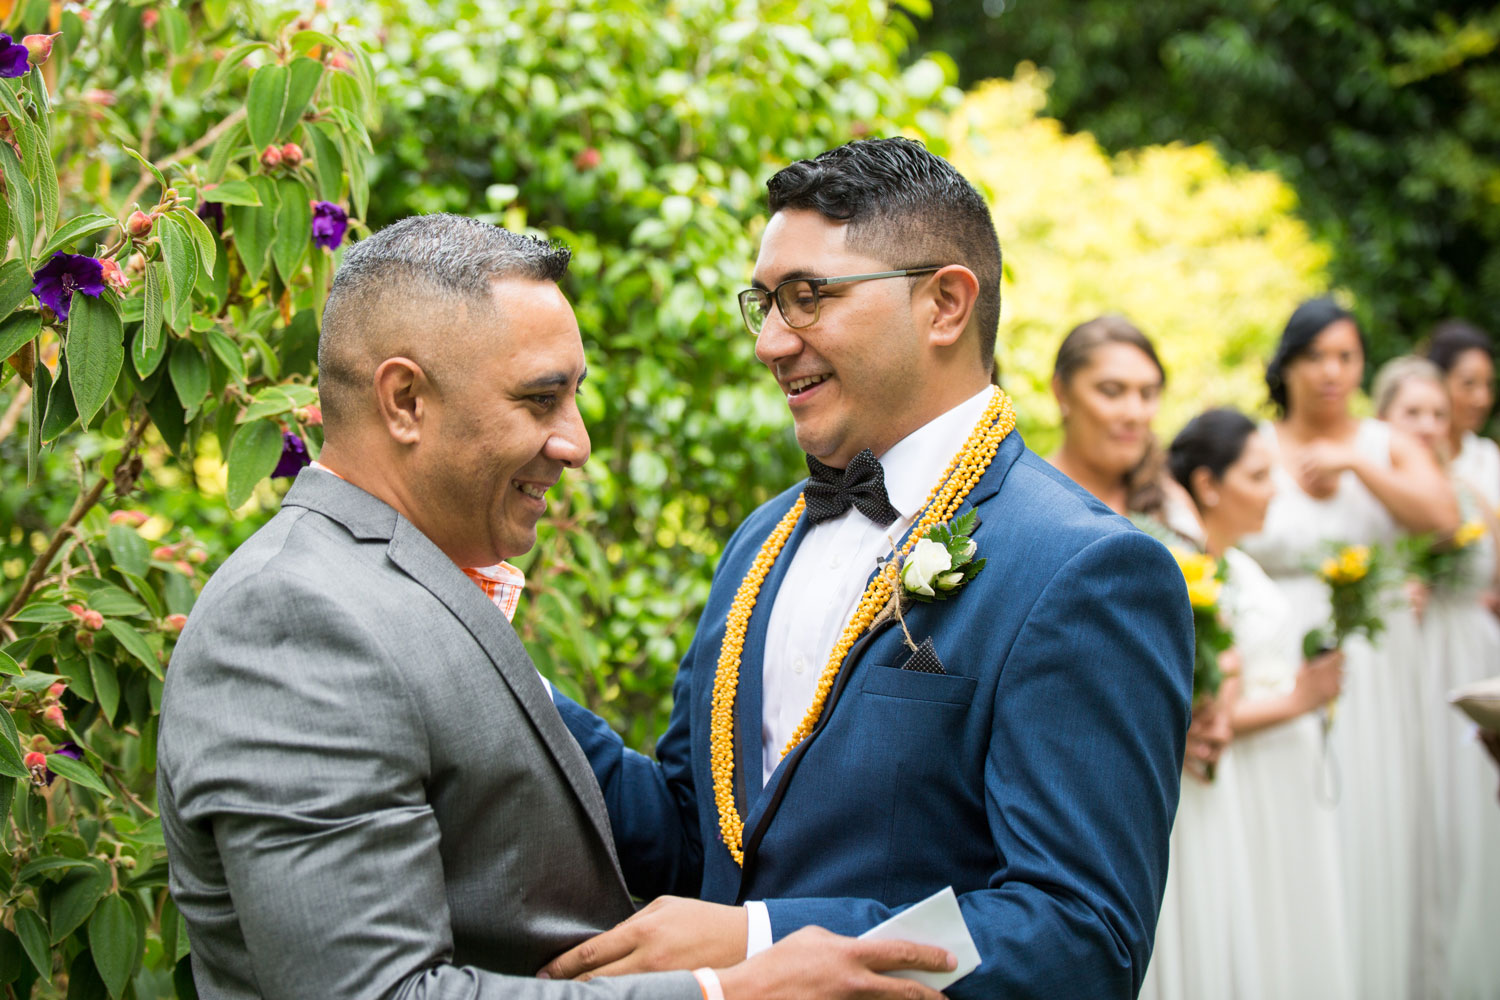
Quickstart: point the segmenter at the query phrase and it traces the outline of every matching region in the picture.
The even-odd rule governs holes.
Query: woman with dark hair
[[[1494,440],[1479,436],[1489,419],[1495,400],[1495,369],[1492,340],[1484,330],[1462,320],[1450,319],[1436,325],[1430,335],[1426,355],[1442,372],[1451,402],[1452,417],[1448,443],[1453,474],[1479,490],[1491,509],[1500,508],[1500,448]]]
[[[1328,588],[1312,570],[1337,545],[1393,544],[1402,532],[1451,534],[1460,525],[1456,500],[1432,456],[1419,442],[1379,421],[1357,418],[1350,409],[1365,369],[1364,336],[1349,314],[1327,298],[1302,303],[1289,319],[1265,378],[1280,419],[1263,430],[1274,456],[1277,490],[1260,533],[1246,538],[1241,546],[1272,576],[1295,611],[1291,631],[1298,637],[1327,623],[1331,608]],[[1392,605],[1384,614],[1387,629],[1376,647],[1356,637],[1346,642],[1346,684],[1329,737],[1329,751],[1342,774],[1336,811],[1341,831],[1343,877],[1356,995],[1366,1000],[1424,995],[1432,971],[1425,955],[1418,864],[1424,818],[1431,807],[1419,707],[1423,683],[1420,639],[1411,609]]]
[[[1319,802],[1317,782],[1322,755],[1318,711],[1340,693],[1343,653],[1334,650],[1304,662],[1288,599],[1252,558],[1236,547],[1242,537],[1260,530],[1275,491],[1272,447],[1250,419],[1235,410],[1215,408],[1187,423],[1168,448],[1168,464],[1175,481],[1189,494],[1204,526],[1206,552],[1228,563],[1222,605],[1234,634],[1240,662],[1240,693],[1230,709],[1235,741],[1220,768],[1233,764],[1236,815],[1249,883],[1244,892],[1250,915],[1231,926],[1242,950],[1249,949],[1264,997],[1353,997],[1335,819]],[[1196,791],[1185,782],[1178,816],[1193,809]],[[1236,995],[1222,989],[1197,991],[1199,997]]]
[[[1435,911],[1428,922],[1434,955],[1447,957],[1446,970],[1433,977],[1436,996],[1500,998],[1500,951],[1493,944],[1500,923],[1500,813],[1491,800],[1494,776],[1481,748],[1474,746],[1471,723],[1447,704],[1446,692],[1500,673],[1500,626],[1479,599],[1494,579],[1496,524],[1492,505],[1447,462],[1447,469],[1466,521],[1465,541],[1451,573],[1432,584],[1420,627],[1429,669],[1423,707],[1435,802],[1433,830],[1423,854],[1434,891],[1429,895]],[[1452,443],[1448,379],[1437,365],[1423,358],[1403,357],[1387,362],[1376,376],[1373,395],[1380,418],[1414,436],[1442,461]]]

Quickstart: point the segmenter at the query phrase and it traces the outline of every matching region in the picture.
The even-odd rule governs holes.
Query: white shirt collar
[[[890,502],[904,518],[909,520],[917,514],[953,457],[964,445],[995,392],[994,385],[987,385],[983,390],[917,429],[886,451],[880,458]]]

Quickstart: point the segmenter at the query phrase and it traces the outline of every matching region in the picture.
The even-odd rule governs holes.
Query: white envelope
[[[885,974],[898,978],[914,980],[935,989],[942,989],[958,981],[978,967],[981,959],[961,912],[951,885],[917,903],[859,936],[863,939],[884,940],[903,940],[946,948],[957,957],[957,967],[949,972],[930,972],[910,970],[894,971]]]

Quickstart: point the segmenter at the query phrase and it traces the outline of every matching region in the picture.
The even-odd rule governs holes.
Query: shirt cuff
[[[747,959],[771,947],[773,943],[773,933],[768,908],[763,901],[747,901],[744,905],[747,912]]]
[[[699,985],[703,995],[703,1000],[726,1000],[722,988],[716,973],[712,968],[705,967],[693,971],[693,974]]]

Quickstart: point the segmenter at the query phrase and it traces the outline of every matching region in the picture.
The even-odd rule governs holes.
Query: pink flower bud
[[[321,426],[323,421],[321,410],[319,406],[315,404],[311,404],[296,411],[297,420],[307,426]]]
[[[144,238],[151,233],[154,222],[153,217],[142,211],[136,210],[128,218],[126,224],[126,230],[131,237],[138,239]]]
[[[589,171],[599,167],[601,160],[601,153],[597,148],[590,146],[580,151],[575,157],[573,162],[576,169],[583,171]]]
[[[29,63],[34,66],[39,66],[46,62],[51,55],[54,39],[60,36],[61,32],[49,34],[34,34],[25,36],[22,40],[22,44],[26,47],[29,53]]]
[[[289,142],[280,147],[281,160],[282,164],[289,168],[293,168],[301,164],[303,159],[303,152],[300,147],[295,143]]]
[[[56,682],[50,685],[47,692],[49,697],[54,698],[61,698],[67,689],[67,685],[62,682]]]
[[[64,710],[60,704],[52,704],[43,713],[45,721],[58,728],[65,728],[65,722]]]
[[[28,751],[23,760],[24,765],[29,769],[39,766],[46,767],[46,755],[38,750]]]
[[[117,260],[110,258],[100,260],[102,277],[107,285],[123,293],[129,286],[129,280],[121,268]]]
[[[148,8],[141,13],[141,24],[142,28],[149,31],[153,29],[159,21],[160,15],[156,10]]]
[[[190,561],[196,564],[202,564],[207,561],[208,555],[205,550],[198,548],[193,548],[188,553],[188,557]]]
[[[81,620],[85,612],[84,606],[77,603],[66,604],[66,610],[73,614],[75,618]]]
[[[171,561],[175,559],[177,555],[177,546],[173,545],[163,545],[152,549],[151,558],[158,561]]]
[[[187,616],[182,614],[170,614],[163,621],[163,625],[167,630],[175,632],[180,632],[187,622]]]
[[[260,155],[259,161],[264,169],[271,170],[280,166],[282,162],[282,153],[279,147],[273,146],[267,146]]]
[[[349,57],[343,52],[339,51],[335,51],[329,56],[328,65],[330,69],[337,71],[347,71],[350,65]]]
[[[81,629],[75,635],[75,641],[78,646],[83,649],[88,649],[92,647],[94,643],[94,633],[85,629]]]
[[[192,564],[185,560],[177,560],[173,565],[179,572],[185,576],[192,577],[194,574],[194,568]]]
[[[104,623],[104,619],[101,613],[95,610],[90,609],[84,611],[81,617],[82,623],[86,629],[97,630],[103,627]]]
[[[136,252],[131,255],[127,263],[127,270],[134,274],[143,274],[147,262],[144,254],[140,252]]]
[[[104,89],[89,89],[84,92],[83,99],[86,103],[104,106],[113,106],[117,100],[117,96],[113,91]]]

